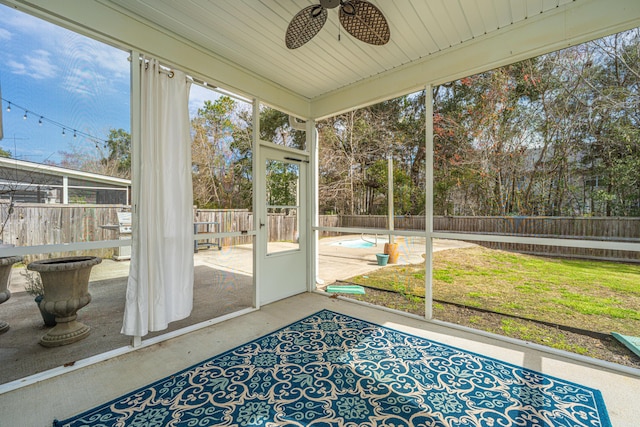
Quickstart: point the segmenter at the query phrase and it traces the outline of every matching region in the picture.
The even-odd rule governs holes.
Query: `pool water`
[[[348,240],[336,242],[331,245],[334,246],[340,246],[348,248],[370,248],[375,246],[375,244],[371,242],[366,241],[359,239],[355,240]]]

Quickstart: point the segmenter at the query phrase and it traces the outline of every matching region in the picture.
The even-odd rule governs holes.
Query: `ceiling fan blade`
[[[356,38],[364,42],[374,45],[384,45],[390,40],[390,32],[388,24],[383,14],[376,6],[369,2],[364,0],[346,0],[341,4],[339,18],[342,25],[347,32]]]
[[[319,5],[313,5],[305,8],[295,15],[289,24],[286,33],[285,42],[288,49],[295,49],[303,45],[313,38],[320,30],[326,22],[328,14],[326,9]]]

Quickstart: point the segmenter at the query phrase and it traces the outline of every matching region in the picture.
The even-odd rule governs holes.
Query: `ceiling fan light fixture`
[[[350,1],[344,1],[342,4],[342,8],[341,10],[346,14],[350,16],[354,16],[356,14],[356,10],[354,4]]]
[[[323,9],[320,5],[316,6],[311,10],[311,18],[314,19],[315,19],[322,14],[323,10]]]

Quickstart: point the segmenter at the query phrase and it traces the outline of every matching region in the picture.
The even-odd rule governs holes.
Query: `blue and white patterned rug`
[[[440,426],[445,427],[504,426],[611,426],[600,392],[583,386],[350,317],[324,310],[291,325],[96,408],[64,421],[54,421],[54,426],[74,427],[141,426],[150,427],[181,426],[349,426]]]

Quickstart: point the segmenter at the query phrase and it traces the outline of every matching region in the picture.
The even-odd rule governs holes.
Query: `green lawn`
[[[584,260],[555,259],[517,254],[477,247],[437,252],[434,256],[434,299],[492,310],[501,313],[510,314],[604,333],[617,332],[628,335],[638,335],[640,330],[640,265]],[[424,265],[389,266],[363,276],[355,276],[347,281],[375,288],[395,291],[411,297],[424,295]]]

